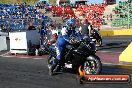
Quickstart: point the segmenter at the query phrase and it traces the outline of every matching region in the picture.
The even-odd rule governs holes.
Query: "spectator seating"
[[[61,7],[59,6],[52,6],[51,9],[53,16],[62,16],[63,11]]]
[[[93,26],[100,27],[102,24],[102,16],[105,10],[106,6],[105,4],[93,4],[89,5],[81,5],[77,8],[76,8],[75,12],[79,11],[80,12],[79,16],[84,16],[87,20],[88,18],[89,22],[91,22]]]
[[[39,19],[43,20],[40,18],[42,18],[41,13],[36,9],[32,6],[28,5],[28,6],[21,5],[11,4],[0,4],[0,26],[9,27],[5,29],[18,30],[22,30],[27,29],[27,25],[29,25],[29,23],[32,19],[33,23],[33,25],[36,26],[41,24],[41,22],[39,22]]]
[[[71,6],[63,6],[65,7],[57,6],[52,6],[51,10],[52,8],[52,14],[55,15],[64,17],[68,17],[70,15],[75,16],[74,11],[73,11]]]
[[[132,23],[132,0],[130,0],[130,3],[128,1],[121,1],[119,2],[118,6],[113,9],[114,14],[115,13],[116,16],[116,19],[113,20],[112,23],[113,26],[115,26],[115,27],[126,26],[128,25],[128,21],[131,24]],[[129,15],[128,15],[129,12]],[[129,9],[128,9],[129,8]],[[129,10],[129,11],[128,10]]]

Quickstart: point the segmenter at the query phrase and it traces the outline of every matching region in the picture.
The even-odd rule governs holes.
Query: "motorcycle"
[[[95,45],[91,40],[88,36],[88,38],[85,38],[81,41],[75,40],[77,39],[71,40],[77,43],[67,45],[65,49],[65,53],[63,55],[64,57],[61,62],[57,64],[54,68],[52,68],[53,64],[53,62],[56,58],[56,54],[55,47],[54,48],[51,44],[49,48],[50,54],[48,59],[48,63],[49,75],[53,75],[57,73],[58,69],[57,71],[58,68],[65,70],[64,69],[68,70],[68,69],[74,72],[76,72],[80,74],[81,75],[83,71],[83,74],[99,74],[101,71],[102,65],[100,59],[95,53],[96,53],[96,49]]]
[[[102,45],[102,38],[100,34],[97,30],[93,29],[93,32],[90,37],[91,38],[94,43],[95,41],[96,46],[97,46],[101,47]]]

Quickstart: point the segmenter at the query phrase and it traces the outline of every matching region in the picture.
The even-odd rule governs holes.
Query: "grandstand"
[[[34,5],[35,3],[39,1],[40,0],[0,0],[0,4],[14,4],[19,3],[20,4],[25,2],[30,5]]]
[[[132,25],[132,0],[129,0],[129,2],[127,1],[120,1],[118,5],[113,9],[114,14],[115,12],[115,17],[116,17],[112,22],[112,26],[119,27],[130,28]]]
[[[120,1],[119,4],[115,4],[115,2],[109,5],[103,3],[101,4],[97,4],[79,5],[77,8],[71,9],[71,6],[63,6],[65,7],[57,6],[52,6],[52,12],[53,16],[55,14],[59,16],[60,17],[64,18],[68,18],[69,16],[69,14],[77,18],[84,19],[86,18],[87,19],[91,22],[93,26],[98,27],[102,29],[111,29],[112,27],[114,28],[127,27],[131,26],[132,20],[132,4],[128,3],[128,1]],[[23,10],[25,9],[20,9],[20,6],[15,4],[14,6],[10,4],[0,4],[0,10],[1,8],[0,17],[0,25],[4,25],[6,27],[10,27],[12,29],[26,29],[27,21],[27,20],[22,20],[28,15],[29,20],[30,19],[35,19],[34,23],[32,24],[39,25],[37,24],[41,22],[36,21],[37,18],[37,21],[39,17],[39,19],[41,18],[40,15],[43,15],[39,13],[41,12],[34,12],[34,7],[29,5],[27,9],[28,9],[28,14],[26,13]],[[112,18],[110,19],[109,17],[111,14]],[[18,21],[19,17],[21,19]],[[21,0],[17,0],[15,1],[19,1]],[[132,2],[132,0],[129,1]],[[66,0],[61,0],[64,1]],[[109,0],[104,0],[107,1]],[[8,25],[6,24],[9,23]],[[22,25],[24,26],[19,26]],[[116,0],[112,0],[114,1]],[[10,8],[10,12],[9,10]],[[10,18],[12,19],[9,19]]]
[[[118,3],[115,3],[115,0],[113,0],[112,4],[111,2],[109,2],[103,5],[105,6],[101,7],[100,6],[99,4],[93,4],[86,6],[82,6],[78,7],[75,11],[76,15],[77,16],[81,19],[86,18],[90,21],[91,21],[92,24],[96,26],[101,27],[101,29],[114,29],[131,28],[132,24],[132,0],[129,0],[129,3],[127,0],[123,0]],[[97,15],[98,13],[98,18],[95,18],[94,15],[95,15],[94,13],[95,11]],[[110,0],[106,0],[104,1],[108,1]],[[94,23],[98,23],[96,24]],[[95,8],[92,8],[93,7]]]
[[[81,18],[81,17],[84,18],[88,19],[90,22],[91,24],[92,22],[92,25],[96,27],[100,27],[103,23],[103,21],[102,17],[106,7],[106,4],[92,4],[88,5],[81,5],[77,8],[76,8],[75,12],[79,14],[78,17]]]
[[[112,26],[112,20],[116,18],[115,16],[115,12],[114,14],[113,9],[119,4],[114,4],[110,5],[106,5],[108,6],[106,7],[102,17],[104,18],[102,18],[104,21],[104,23],[101,27],[101,29],[111,29],[112,28],[111,24]],[[110,18],[110,16],[112,13],[112,18]]]
[[[32,6],[28,5],[28,6],[13,4],[0,4],[0,27],[1,25],[2,29],[15,30],[23,30],[27,29],[28,26],[31,21],[33,25],[36,26],[40,25],[41,21],[40,19],[42,19],[41,13]]]

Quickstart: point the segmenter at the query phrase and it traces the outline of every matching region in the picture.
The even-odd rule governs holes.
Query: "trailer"
[[[38,45],[39,47],[40,43],[40,34],[36,31],[38,30],[26,30],[28,31],[18,32],[11,32],[9,33],[10,45],[10,53],[15,54],[28,54],[32,53],[35,54],[35,51]]]

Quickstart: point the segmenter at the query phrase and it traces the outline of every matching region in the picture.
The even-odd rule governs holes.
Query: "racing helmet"
[[[70,29],[71,28],[76,26],[76,22],[75,18],[71,18],[66,21],[66,27],[67,25]]]

